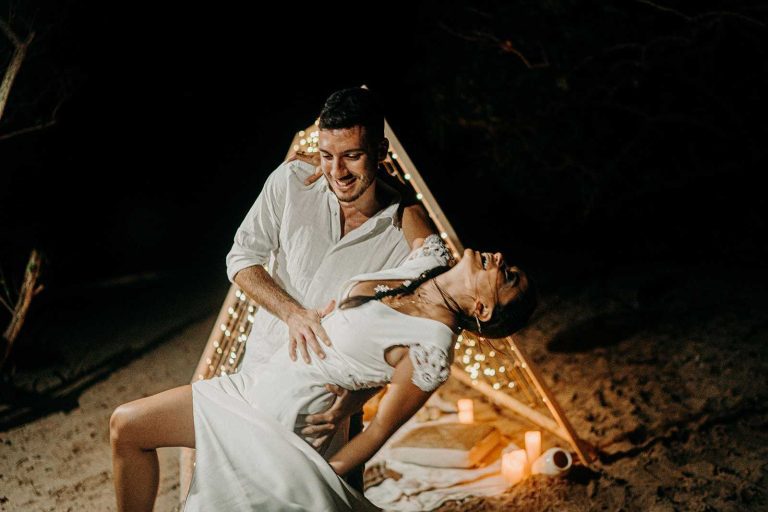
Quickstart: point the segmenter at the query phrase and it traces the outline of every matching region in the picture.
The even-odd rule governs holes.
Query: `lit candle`
[[[458,408],[458,412],[459,422],[465,424],[470,424],[474,422],[473,400],[469,399],[461,399],[457,401]]]
[[[516,450],[514,451],[502,454],[502,475],[509,485],[514,485],[523,480],[525,478],[527,458],[525,450]]]
[[[527,431],[525,434],[525,449],[527,456],[528,463],[532,463],[540,457],[541,453],[541,431]]]

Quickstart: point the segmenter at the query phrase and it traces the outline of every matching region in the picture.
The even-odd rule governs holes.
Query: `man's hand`
[[[320,320],[334,309],[336,303],[332,299],[324,309],[310,310],[299,308],[288,315],[286,322],[289,328],[289,354],[292,361],[297,361],[296,351],[297,347],[301,353],[305,363],[309,364],[311,361],[307,347],[308,344],[312,349],[321,359],[325,358],[325,354],[318,341],[318,337],[327,346],[331,346],[331,342],[327,334],[321,324]]]
[[[305,419],[309,426],[303,428],[301,432],[303,435],[316,438],[310,443],[318,450],[331,440],[342,421],[353,414],[361,410],[364,404],[373,396],[381,390],[381,388],[373,388],[356,391],[351,391],[332,384],[326,384],[325,388],[330,392],[336,395],[333,405],[325,412],[307,416]]]
[[[320,155],[318,152],[310,153],[300,150],[293,153],[287,158],[286,162],[297,160],[299,160],[316,166],[315,172],[304,180],[304,185],[308,186],[318,180],[322,175],[322,171],[320,165]]]

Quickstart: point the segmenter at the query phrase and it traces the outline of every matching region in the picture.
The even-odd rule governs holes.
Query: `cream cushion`
[[[481,424],[439,423],[414,429],[392,444],[390,451],[391,457],[400,461],[435,467],[468,468],[476,466],[500,441],[499,431],[493,425]]]

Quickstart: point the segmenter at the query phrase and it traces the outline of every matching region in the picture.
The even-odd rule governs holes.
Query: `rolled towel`
[[[560,474],[568,470],[572,464],[572,457],[570,453],[558,447],[553,447],[544,452],[540,457],[535,460],[531,466],[531,474],[542,474],[552,476]]]

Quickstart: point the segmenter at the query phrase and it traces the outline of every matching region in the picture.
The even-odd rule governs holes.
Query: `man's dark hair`
[[[383,138],[384,120],[384,115],[377,97],[370,90],[361,88],[350,88],[337,91],[330,95],[326,101],[319,117],[319,129],[338,129],[351,128],[359,125],[365,128],[366,144],[377,144]]]

